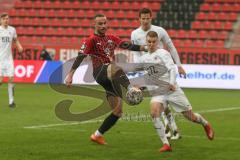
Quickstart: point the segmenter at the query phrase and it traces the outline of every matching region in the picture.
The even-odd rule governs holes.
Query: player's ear
[[[151,14],[150,17],[150,22],[152,22],[153,18]]]
[[[96,17],[95,20],[94,18],[92,22],[91,22],[93,26],[96,26]]]

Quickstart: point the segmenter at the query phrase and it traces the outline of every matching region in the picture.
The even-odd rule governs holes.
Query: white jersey
[[[0,26],[0,63],[13,63],[12,50],[12,43],[15,38],[17,38],[17,36],[15,28],[11,26],[6,27],[8,28],[2,28],[4,27]]]
[[[148,87],[149,92],[152,97],[151,99],[151,103],[155,102],[162,103],[165,109],[169,104],[170,104],[176,112],[182,112],[187,111],[192,109],[191,105],[181,88],[177,85],[176,78],[177,70],[176,72],[176,67],[173,61],[169,52],[163,49],[159,49],[152,53],[148,53],[144,55],[140,58],[140,62],[144,64],[145,62],[147,69],[148,75],[145,76],[145,78],[149,78],[153,84],[153,86]],[[168,89],[169,84],[172,84],[176,86],[176,90],[174,91],[169,91],[169,87]],[[161,70],[155,69],[157,67],[154,65],[151,66],[155,66],[155,68],[147,65],[151,63],[154,64],[159,64]],[[160,66],[164,66],[166,67],[166,71],[161,72],[164,68]],[[158,88],[154,87],[153,88],[154,85],[159,87]],[[166,84],[162,83],[164,82],[168,82]],[[147,68],[151,67],[151,69]]]
[[[143,67],[148,73],[148,77],[150,80],[151,78],[153,82],[159,80],[164,81],[170,84],[176,85],[176,73],[177,75],[176,67],[173,61],[169,52],[163,49],[157,49],[156,51],[152,53],[148,53],[140,57],[139,62],[140,60],[141,65],[145,66]],[[144,65],[145,64],[147,65]]]
[[[181,66],[181,64],[177,51],[172,42],[172,41],[167,32],[164,28],[158,26],[152,25],[151,25],[149,30],[145,31],[140,27],[133,31],[132,31],[131,35],[131,39],[134,44],[141,45],[146,45],[146,36],[149,31],[154,31],[158,34],[159,42],[159,47],[160,49],[164,48],[164,45],[166,45],[170,52],[172,57],[177,65],[180,66]],[[134,62],[138,62],[141,55],[146,54],[143,52],[134,52]]]

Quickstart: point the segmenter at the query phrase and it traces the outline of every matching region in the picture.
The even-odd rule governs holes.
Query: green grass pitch
[[[75,113],[83,112],[88,110],[99,104],[99,100],[85,97],[65,95],[54,91],[47,85],[17,84],[15,100],[18,107],[12,109],[8,107],[7,85],[3,84],[0,88],[0,160],[50,160],[54,159],[59,160],[125,160],[152,160],[156,159],[187,160],[210,160],[214,159],[225,160],[240,159],[240,134],[240,91],[234,90],[218,90],[196,89],[184,89],[193,107],[193,111],[198,111],[212,123],[215,131],[215,140],[209,141],[206,137],[202,127],[187,121],[181,116],[176,117],[177,123],[183,138],[176,141],[170,141],[174,152],[164,153],[158,153],[158,150],[162,145],[151,122],[141,119],[137,121],[124,119],[119,121],[105,136],[108,145],[102,146],[92,143],[89,139],[90,135],[99,127],[100,123],[95,121],[88,123],[77,124],[72,122],[65,122],[57,118],[54,111],[55,105],[63,99],[68,98],[74,100],[71,111]],[[149,114],[149,98],[146,98],[138,107],[130,107],[124,104],[124,112],[128,115]],[[25,128],[23,127],[35,126],[35,128]],[[99,118],[104,119],[107,114]],[[99,86],[95,88],[101,89]],[[42,125],[46,127],[38,127]]]

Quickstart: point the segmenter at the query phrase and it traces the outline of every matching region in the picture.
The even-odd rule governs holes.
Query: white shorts
[[[164,108],[168,107],[168,104],[170,104],[176,112],[180,112],[187,111],[192,109],[192,107],[190,103],[184,93],[180,87],[177,87],[175,91],[173,92],[169,92],[169,93],[165,95],[161,95],[152,97],[151,102],[151,103],[154,102],[162,103],[164,107]]]
[[[0,62],[0,76],[9,77],[14,77],[14,66],[13,62],[11,63],[4,63]]]

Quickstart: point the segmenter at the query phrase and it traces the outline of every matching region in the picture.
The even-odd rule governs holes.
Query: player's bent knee
[[[160,113],[158,109],[152,108],[151,111],[151,117],[154,118],[161,116],[160,115]]]
[[[189,110],[187,111],[183,111],[182,113],[184,116],[185,117],[191,121],[196,122],[196,117],[192,111],[193,110]]]
[[[113,114],[119,117],[121,117],[123,112],[122,110],[122,106],[118,106],[113,109]]]
[[[123,114],[122,110],[115,110],[114,109],[113,114],[118,117],[122,117],[122,112]]]
[[[158,116],[154,113],[151,113],[152,120],[153,119],[157,117]]]

